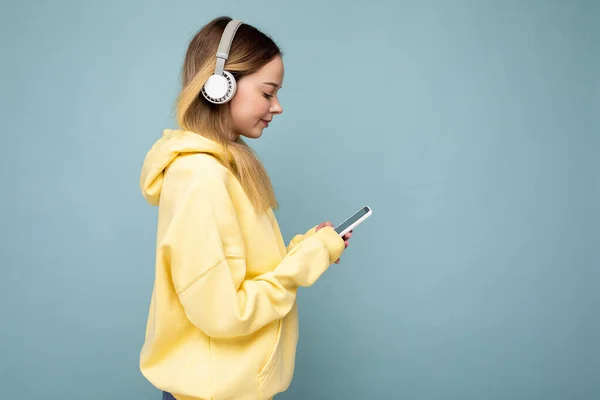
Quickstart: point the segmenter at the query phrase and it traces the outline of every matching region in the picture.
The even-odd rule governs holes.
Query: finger
[[[318,231],[318,230],[328,226],[332,226],[331,222],[322,222],[322,223],[318,225],[316,230]]]
[[[345,241],[345,248],[348,248],[349,244],[349,242],[347,241]]]
[[[339,259],[335,261],[335,264],[339,264],[340,263],[340,259]]]
[[[330,226],[332,225],[331,222],[327,221],[325,222],[323,222],[318,225],[320,227]]]

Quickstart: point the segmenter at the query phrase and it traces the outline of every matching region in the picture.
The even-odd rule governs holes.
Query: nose
[[[284,111],[283,110],[279,101],[277,98],[272,99],[274,100],[270,108],[270,113],[275,114],[280,114]]]

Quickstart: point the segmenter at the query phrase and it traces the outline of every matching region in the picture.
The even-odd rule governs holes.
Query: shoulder
[[[230,196],[229,191],[229,171],[219,160],[209,154],[197,153],[191,153],[177,156],[164,171],[164,179],[161,194],[162,204],[177,204],[183,201],[187,201],[191,198],[209,198],[219,202]]]
[[[210,154],[200,153],[192,153],[178,156],[170,165],[166,174],[172,179],[182,179],[189,180],[190,183],[195,182],[217,183],[219,182],[226,183],[228,175],[228,170],[219,160]]]

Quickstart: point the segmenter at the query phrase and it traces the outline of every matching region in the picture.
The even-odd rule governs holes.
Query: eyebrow
[[[281,87],[277,84],[273,82],[267,81],[269,82],[263,82],[263,84],[266,84],[274,87],[277,88],[281,89],[283,87]]]

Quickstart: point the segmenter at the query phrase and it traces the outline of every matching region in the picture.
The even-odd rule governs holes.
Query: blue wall
[[[332,267],[315,286],[300,293],[301,335],[295,380],[281,399],[512,399],[600,399],[600,279],[599,74],[600,1],[371,1],[353,5],[345,1],[256,2],[139,1],[135,2],[11,1],[0,2],[0,65],[1,169],[0,386],[3,398],[42,399],[159,399],[159,393],[142,378],[137,366],[152,285],[156,210],[144,202],[137,183],[144,154],[163,128],[173,127],[172,106],[179,87],[179,70],[188,39],[207,21],[222,13],[247,21],[270,34],[285,50],[286,76],[281,98],[285,111],[254,145],[271,172],[282,206],[277,213],[286,240],[325,219],[337,223],[366,203],[374,209],[374,216],[357,230],[340,265]]]

